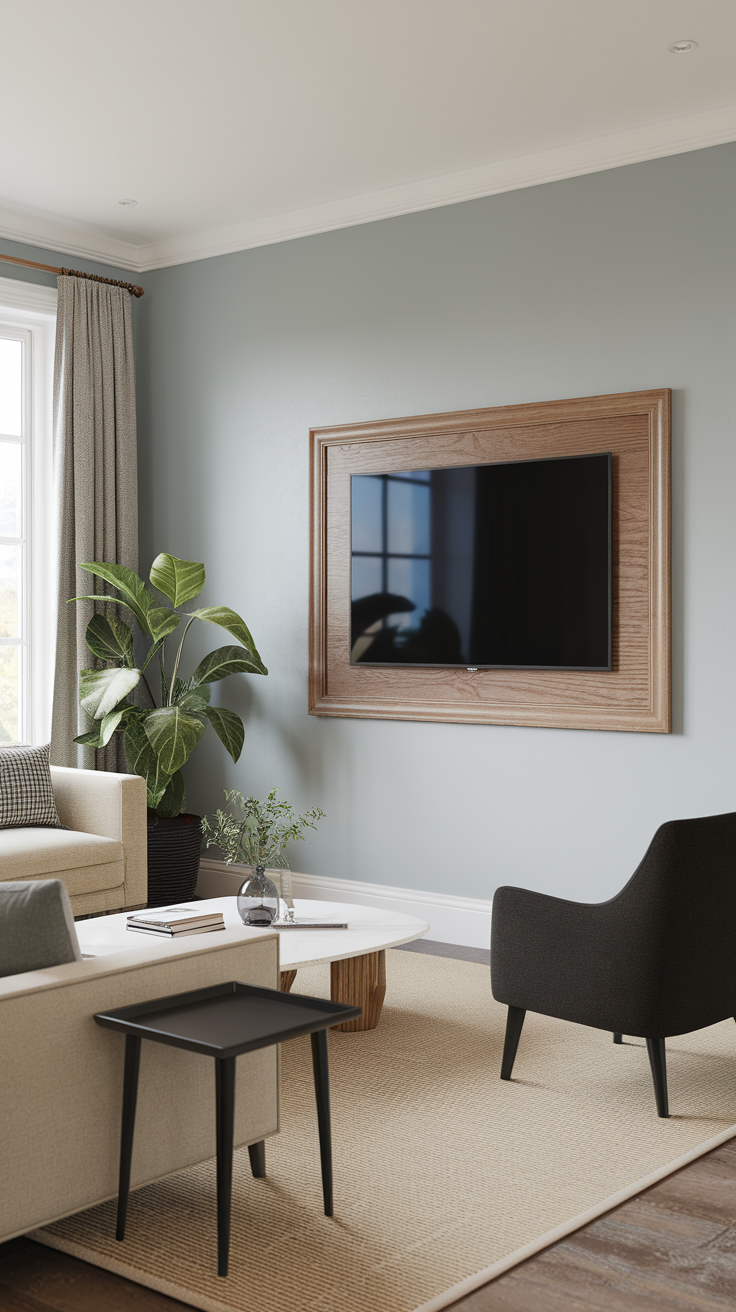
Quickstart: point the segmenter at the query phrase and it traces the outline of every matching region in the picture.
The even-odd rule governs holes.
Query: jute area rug
[[[615,1046],[610,1035],[534,1015],[527,1018],[512,1083],[499,1078],[506,1010],[492,1001],[488,967],[409,952],[387,952],[388,995],[380,1025],[374,1032],[330,1035],[336,1217],[323,1216],[309,1039],[294,1040],[282,1050],[282,1132],[267,1142],[267,1180],[252,1179],[246,1149],[236,1154],[230,1276],[216,1278],[215,1162],[186,1170],[132,1194],[126,1240],[115,1242],[115,1204],[110,1202],[53,1225],[36,1239],[210,1312],[435,1312],[500,1271],[736,1133],[736,1025],[731,1021],[667,1043],[672,1119],[657,1119],[644,1041]],[[328,967],[301,971],[296,982],[301,992],[328,997]]]

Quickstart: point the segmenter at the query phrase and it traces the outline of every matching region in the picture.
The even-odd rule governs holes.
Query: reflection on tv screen
[[[351,476],[351,663],[365,664],[607,670],[611,668],[611,454],[607,453],[577,457]]]

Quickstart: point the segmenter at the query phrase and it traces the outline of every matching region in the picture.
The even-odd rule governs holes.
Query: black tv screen
[[[351,663],[364,665],[611,670],[611,453],[351,477]]]

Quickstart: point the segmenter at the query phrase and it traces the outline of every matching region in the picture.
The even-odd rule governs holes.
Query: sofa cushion
[[[52,786],[49,761],[49,744],[41,747],[21,745],[0,748],[0,829],[28,826],[32,827],[47,826],[59,828],[61,824],[57,812]]]
[[[82,832],[59,829],[25,827],[21,828],[0,830],[0,880],[47,877],[56,875],[62,879],[71,894],[117,887],[124,882],[124,852],[122,842]]]

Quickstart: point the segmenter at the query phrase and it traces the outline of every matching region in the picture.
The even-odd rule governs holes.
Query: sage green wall
[[[235,767],[213,738],[199,749],[187,771],[190,808],[213,809],[226,786],[259,793],[276,783],[299,805],[318,804],[329,814],[319,833],[291,854],[295,868],[333,876],[488,898],[499,883],[514,882],[593,901],[611,895],[632,871],[657,824],[667,818],[733,809],[736,714],[734,357],[736,146],[729,145],[142,275],[147,294],[139,307],[142,563],[162,549],[207,562],[207,601],[227,603],[245,615],[270,671],[268,678],[231,678],[217,693],[247,720],[246,749]],[[666,386],[674,389],[674,732],[672,736],[311,718],[307,716],[308,436],[309,426]]]

